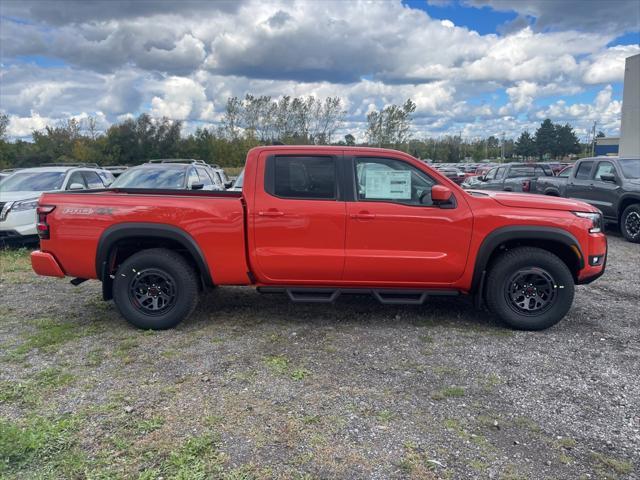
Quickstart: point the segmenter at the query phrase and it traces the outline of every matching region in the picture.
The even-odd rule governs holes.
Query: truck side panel
[[[55,256],[66,275],[83,278],[96,278],[96,256],[99,241],[106,229],[113,226],[144,223],[168,226],[182,230],[193,239],[202,253],[215,284],[249,284],[245,252],[245,237],[242,200],[238,197],[173,195],[133,194],[103,192],[92,194],[43,194],[40,205],[56,205],[54,211],[47,216],[47,222],[50,226],[50,239],[41,241],[41,250],[55,252]]]

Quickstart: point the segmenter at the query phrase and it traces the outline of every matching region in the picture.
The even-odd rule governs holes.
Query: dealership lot
[[[640,451],[640,354],[639,312],[640,248],[611,233],[607,273],[592,285],[578,286],[573,309],[558,325],[544,332],[514,332],[495,323],[491,317],[458,300],[436,299],[421,307],[381,305],[368,297],[345,298],[330,306],[290,304],[280,296],[262,296],[250,289],[220,287],[203,298],[195,315],[174,330],[159,332],[136,331],[119,317],[112,304],[100,301],[100,284],[91,281],[75,288],[65,281],[34,276],[25,253],[13,250],[0,255],[0,477],[31,478],[35,476],[157,478],[522,478],[631,478],[638,474]]]

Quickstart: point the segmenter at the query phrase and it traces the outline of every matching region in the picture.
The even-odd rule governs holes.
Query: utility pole
[[[501,141],[501,158],[502,162],[504,162],[505,156],[505,132],[502,132]]]
[[[597,122],[595,120],[593,125],[592,132],[592,141],[591,156],[593,157],[595,153],[596,133],[596,126]]]

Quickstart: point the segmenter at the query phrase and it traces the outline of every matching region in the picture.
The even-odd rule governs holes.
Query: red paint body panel
[[[39,275],[46,276],[50,276],[64,278],[65,274],[56,260],[51,254],[39,251],[35,251],[30,254],[33,271]]]
[[[477,256],[483,241],[494,231],[506,226],[553,227],[574,235],[585,258],[585,266],[577,275],[579,281],[599,275],[604,266],[589,267],[588,256],[606,254],[606,236],[588,233],[589,221],[574,215],[572,211],[597,212],[595,208],[583,202],[544,196],[498,192],[467,192],[429,166],[402,152],[380,149],[313,146],[277,146],[252,148],[247,157],[242,194],[232,195],[212,192],[196,195],[189,192],[178,192],[169,194],[108,192],[43,194],[39,205],[56,205],[54,211],[47,216],[51,238],[41,241],[41,250],[32,256],[35,271],[40,274],[59,276],[61,272],[73,277],[96,278],[96,254],[100,238],[108,227],[130,223],[151,223],[178,228],[191,237],[202,252],[216,285],[293,285],[446,288],[467,292],[471,289]],[[274,154],[295,155],[332,155],[339,160],[344,156],[380,156],[404,161],[423,171],[439,183],[450,188],[455,199],[455,208],[412,206],[390,202],[286,199],[273,196],[264,189],[266,158]]]

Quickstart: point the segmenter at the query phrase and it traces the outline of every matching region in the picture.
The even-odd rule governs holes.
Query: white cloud
[[[48,125],[52,125],[55,123],[55,119],[40,116],[37,112],[31,112],[30,116],[21,117],[14,115],[9,115],[9,123],[7,129],[7,134],[9,137],[20,138],[30,137],[34,130],[42,130]]]
[[[438,134],[445,132],[511,131],[552,113],[582,126],[603,114],[613,129],[619,115],[615,98],[603,96],[609,107],[558,100],[541,109],[539,99],[579,94],[591,85],[606,85],[623,80],[624,58],[640,51],[637,45],[608,47],[615,34],[608,28],[577,31],[573,27],[540,29],[554,8],[535,0],[524,0],[516,5],[510,0],[487,0],[495,8],[533,14],[538,21],[511,34],[481,34],[447,20],[432,19],[423,11],[395,2],[312,2],[297,0],[226,2],[134,2],[121,12],[108,1],[85,2],[62,0],[54,7],[45,2],[24,1],[3,12],[30,22],[18,23],[5,16],[0,20],[3,49],[0,98],[2,108],[25,124],[83,114],[103,115],[105,124],[143,112],[189,122],[190,126],[219,122],[228,96],[252,95],[342,97],[347,111],[346,129],[362,131],[367,111],[411,98],[418,105],[415,117],[416,131]],[[23,56],[40,55],[64,64],[41,66],[24,60]]]

